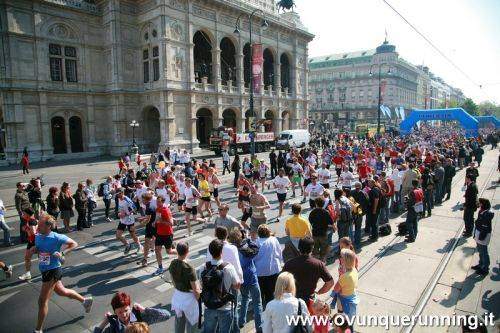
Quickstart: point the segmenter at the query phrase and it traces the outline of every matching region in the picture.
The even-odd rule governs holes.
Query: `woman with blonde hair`
[[[305,302],[301,299],[295,297],[296,288],[295,284],[295,280],[292,274],[288,272],[283,272],[277,277],[274,294],[275,299],[268,303],[263,314],[263,324],[262,329],[263,333],[288,333],[292,330],[286,319],[295,316],[309,317],[309,313]]]

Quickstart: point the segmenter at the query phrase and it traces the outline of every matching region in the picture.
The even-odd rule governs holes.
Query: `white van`
[[[276,149],[284,149],[293,148],[304,147],[310,143],[310,135],[309,130],[299,129],[297,130],[286,130],[279,133],[276,144]]]

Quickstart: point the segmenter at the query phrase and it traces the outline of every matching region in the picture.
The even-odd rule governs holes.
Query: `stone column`
[[[279,62],[279,58],[278,61],[275,67],[275,79],[274,81],[275,85],[276,93],[279,97],[281,90],[281,65]]]
[[[187,122],[189,129],[190,133],[191,147],[191,152],[195,151],[195,150],[199,149],[199,140],[197,139],[196,126],[197,117],[196,116],[197,109],[196,104],[196,97],[195,93],[191,93],[189,102],[190,112],[187,113]]]
[[[47,94],[44,92],[40,92],[39,95],[40,118],[41,138],[41,143],[42,145],[41,150],[42,160],[46,160],[50,158],[53,154],[53,150],[51,142],[52,140],[50,124],[50,119],[48,118],[47,103]]]
[[[244,91],[244,57],[242,53],[240,53],[236,55],[236,67],[237,65],[236,81],[238,86],[238,90],[241,95]]]
[[[214,83],[215,91],[220,91],[221,89],[221,58],[220,56],[221,52],[220,48],[218,46],[212,49],[212,82]]]
[[[71,146],[71,139],[70,134],[69,119],[70,117],[69,112],[65,112],[64,118],[65,120],[65,133],[66,143],[67,153],[72,153]]]
[[[87,139],[88,145],[87,150],[89,151],[93,151],[97,146],[96,141],[95,118],[94,98],[93,95],[89,94],[86,96],[87,108]]]
[[[163,91],[164,92],[160,92],[159,112],[160,134],[160,138],[159,147],[163,152],[168,145],[168,141],[169,137],[167,121],[168,117],[168,113],[167,98],[168,100],[167,92]]]

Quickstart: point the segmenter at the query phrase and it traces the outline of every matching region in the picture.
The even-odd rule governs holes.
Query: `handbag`
[[[296,326],[292,327],[291,333],[308,333],[309,331],[307,327],[302,320],[298,320]],[[298,300],[298,310],[297,317],[301,317],[302,315],[302,308],[301,303],[299,298]]]
[[[423,202],[421,201],[422,202],[415,203],[414,208],[415,212],[418,213],[422,213],[424,210],[423,206]]]

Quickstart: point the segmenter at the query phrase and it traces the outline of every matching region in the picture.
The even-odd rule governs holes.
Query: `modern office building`
[[[134,137],[142,152],[173,146],[193,150],[207,143],[211,128],[223,125],[243,131],[249,128],[249,119],[269,119],[266,130],[277,132],[284,128],[307,127],[308,108],[307,73],[308,43],[314,38],[301,23],[296,12],[278,13],[273,0],[53,0],[0,0],[0,27],[2,51],[0,55],[0,107],[1,149],[8,160],[17,161],[25,146],[33,160],[124,153],[130,146]],[[262,44],[263,57],[262,90],[256,95],[253,115],[249,110],[250,57],[249,15],[255,11],[252,22],[252,42]],[[129,126],[135,119],[139,127]]]

